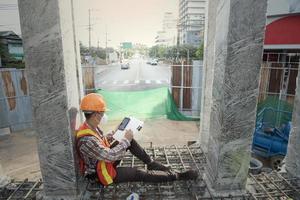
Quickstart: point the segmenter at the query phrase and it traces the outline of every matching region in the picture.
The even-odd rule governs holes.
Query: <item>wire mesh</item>
[[[152,147],[146,148],[146,152],[154,159],[166,165],[170,166],[175,170],[180,171],[191,168],[198,170],[201,176],[195,181],[178,181],[155,184],[139,182],[117,184],[113,184],[103,188],[98,183],[88,182],[82,197],[88,195],[90,200],[105,199],[124,200],[133,192],[138,194],[140,199],[146,200],[150,199],[165,200],[171,199],[182,200],[198,200],[202,199],[225,200],[260,200],[264,199],[277,200],[296,200],[300,198],[300,188],[297,184],[300,180],[295,178],[290,177],[285,173],[272,172],[270,173],[262,173],[257,175],[249,174],[247,189],[245,193],[230,195],[217,195],[210,191],[202,177],[206,163],[205,156],[199,145],[195,144],[191,146],[184,145],[184,146]],[[27,179],[21,182],[13,182],[0,189],[0,200],[9,199],[22,199],[35,200],[37,191],[42,190],[42,184],[41,180],[34,182],[27,181]],[[127,166],[147,168],[144,163],[128,153],[120,163],[121,166]]]

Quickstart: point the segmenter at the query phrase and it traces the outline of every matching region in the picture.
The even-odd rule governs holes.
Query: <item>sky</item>
[[[97,47],[99,40],[99,46],[105,47],[107,32],[107,46],[117,48],[121,42],[126,42],[141,43],[150,46],[154,45],[154,40],[156,36],[156,33],[162,29],[162,23],[164,12],[173,12],[174,16],[178,16],[178,0],[77,0],[76,9],[76,19],[78,35],[79,40],[86,46],[88,46],[88,10],[91,9],[91,21],[92,27],[91,38],[92,46]],[[21,33],[20,28],[18,11],[17,6],[17,0],[0,0],[0,31],[7,30],[12,30],[19,34]],[[16,6],[7,7],[3,4],[15,4]]]

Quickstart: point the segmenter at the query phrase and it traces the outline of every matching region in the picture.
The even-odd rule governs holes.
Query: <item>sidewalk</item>
[[[22,180],[26,178],[33,181],[39,179],[41,175],[39,167],[39,161],[37,151],[37,140],[35,136],[32,136],[29,130],[27,131],[12,133],[11,135],[4,138],[0,138],[0,161],[5,175],[6,175],[17,180]],[[136,138],[143,147],[148,147],[152,141],[153,146],[157,146],[184,145],[188,143],[186,141],[197,140],[199,133],[199,122],[195,122],[173,121],[165,119],[157,119],[153,120],[145,120],[144,126],[141,131],[141,135]],[[110,121],[102,128],[105,133],[116,128],[120,122],[118,121]]]

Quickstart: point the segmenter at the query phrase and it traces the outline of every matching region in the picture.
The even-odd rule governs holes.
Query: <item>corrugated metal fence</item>
[[[5,68],[0,70],[0,128],[5,128],[9,127],[13,131],[17,131],[32,128],[32,116],[31,99],[29,95],[28,84],[26,74],[24,69],[15,69]]]

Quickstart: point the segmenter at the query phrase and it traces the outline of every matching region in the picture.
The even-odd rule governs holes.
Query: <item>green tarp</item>
[[[118,120],[122,119],[126,116],[132,116],[143,119],[156,118],[160,118],[165,117],[172,120],[187,121],[196,121],[200,119],[195,118],[187,117],[180,113],[177,108],[167,86],[161,88],[153,89],[141,91],[126,91],[126,92],[98,90],[97,92],[103,96],[107,104],[109,110],[107,113],[110,119],[114,120]]]
[[[282,100],[281,100],[276,96],[267,96],[265,100],[259,103],[258,102],[257,111],[257,117],[256,121],[258,122],[262,121],[265,123],[271,124],[274,127],[280,127],[293,119],[292,118],[293,105],[286,101]]]

